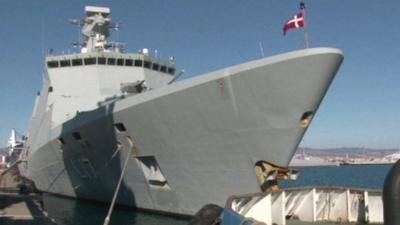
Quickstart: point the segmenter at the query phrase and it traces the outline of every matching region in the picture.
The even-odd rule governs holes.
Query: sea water
[[[45,194],[44,197],[44,202],[45,208],[51,218],[55,219],[58,225],[102,225],[107,214],[109,205],[105,204],[59,197],[53,195]],[[114,208],[111,218],[110,225],[164,225],[162,224],[171,225],[186,225],[189,221],[186,219],[150,213],[137,212],[132,209],[128,209]]]
[[[311,167],[296,168],[300,171],[299,179],[292,181],[284,181],[280,183],[282,187],[321,186],[333,186],[350,187],[372,189],[382,189],[385,177],[392,165],[350,165],[347,166]],[[102,225],[108,210],[108,205],[84,201],[75,200],[57,197],[50,195],[44,195],[45,207],[50,217],[54,218],[59,225]],[[113,213],[111,219],[111,225],[179,225],[187,224],[188,220],[174,217],[142,212],[137,212],[127,209],[120,209],[116,208]],[[235,194],[245,194],[243,193],[232,193]]]
[[[347,165],[345,166],[337,166],[315,167],[307,167],[297,168],[300,174],[297,180],[284,181],[280,182],[280,187],[291,187],[314,186],[331,186],[350,187],[368,189],[382,189],[383,187],[384,180],[392,165]]]

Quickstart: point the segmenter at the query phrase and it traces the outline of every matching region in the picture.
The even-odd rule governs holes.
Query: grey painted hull
[[[137,95],[120,99],[104,105],[95,110],[79,113],[72,119],[53,129],[46,130],[46,116],[42,121],[36,137],[38,144],[29,150],[29,158],[26,167],[28,176],[35,181],[38,188],[44,191],[74,197],[109,202],[121,173],[121,169],[130,148],[129,138],[136,146],[128,162],[128,166],[117,203],[140,208],[182,214],[194,214],[203,204],[211,203],[223,205],[228,195],[260,191],[254,170],[254,164],[262,159],[280,166],[287,166],[291,159],[306,129],[299,124],[304,111],[316,112],[319,105],[338,69],[342,60],[342,55],[339,50],[327,48],[319,48],[298,51],[277,56],[258,60],[231,67]],[[150,184],[137,157],[154,157],[170,188],[159,188]],[[74,138],[71,132],[79,132],[81,139]],[[124,129],[120,130],[116,129],[115,124],[123,124]],[[64,143],[60,143],[59,137],[63,137]]]

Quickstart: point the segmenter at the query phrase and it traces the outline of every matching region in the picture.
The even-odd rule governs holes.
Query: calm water
[[[385,176],[391,167],[391,165],[363,165],[361,166],[322,167],[299,168],[300,175],[297,181],[291,181],[281,182],[281,187],[312,186],[328,185],[377,189],[382,189]],[[59,225],[78,225],[95,224],[102,225],[108,209],[108,205],[99,204],[56,197],[49,195],[45,195],[45,206],[50,216],[56,219]],[[125,209],[115,209],[111,219],[111,224],[117,225],[182,225],[187,224],[187,220],[147,213],[139,212],[135,212]]]
[[[392,165],[351,165],[347,166],[339,166],[299,168],[300,174],[299,179],[292,181],[285,181],[280,183],[282,187],[312,186],[323,186],[330,185],[334,186],[351,187],[363,188],[372,189],[382,189],[383,187],[384,180]]]

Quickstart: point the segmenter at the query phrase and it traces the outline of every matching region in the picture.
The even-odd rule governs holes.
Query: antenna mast
[[[71,23],[81,28],[81,31],[85,38],[84,42],[75,44],[76,46],[81,48],[81,53],[92,52],[99,52],[112,51],[119,52],[122,44],[118,43],[114,43],[108,44],[107,39],[110,35],[109,29],[119,30],[119,23],[111,22],[111,18],[107,18],[110,13],[110,8],[103,7],[89,6],[85,7],[86,14],[86,18],[83,20],[70,20]]]

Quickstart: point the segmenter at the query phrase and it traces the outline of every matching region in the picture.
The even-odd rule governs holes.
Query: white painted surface
[[[383,223],[383,204],[381,195],[381,191],[372,191],[357,189],[353,189],[330,187],[322,187],[320,188],[304,188],[288,189],[270,193],[265,193],[263,198],[259,193],[252,198],[247,195],[246,206],[246,210],[236,211],[234,207],[231,209],[246,217],[250,217],[263,222],[268,221],[280,225],[286,225],[286,218],[290,217],[294,220],[309,222],[316,222],[320,221],[340,223]],[[266,218],[270,215],[270,219]]]

